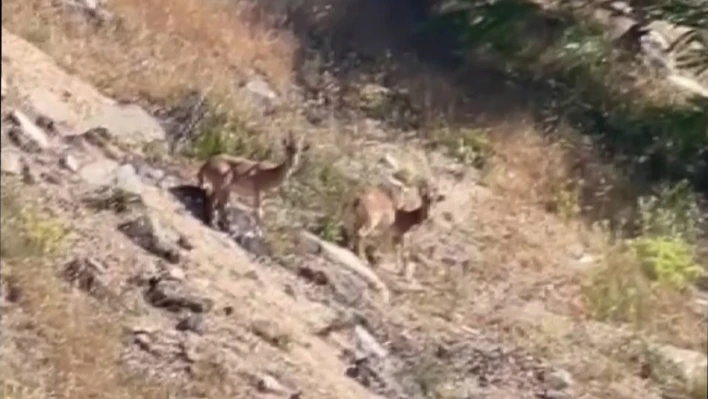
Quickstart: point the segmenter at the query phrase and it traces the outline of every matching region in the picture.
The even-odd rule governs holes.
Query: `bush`
[[[229,114],[212,109],[207,114],[196,126],[197,133],[190,146],[185,149],[185,155],[201,159],[206,159],[213,155],[224,153],[258,159],[266,158],[270,155],[271,149],[265,147],[258,142],[258,132],[248,126],[244,119],[237,115]]]
[[[0,242],[0,255],[4,260],[29,258],[54,254],[61,248],[68,231],[64,224],[59,220],[51,217],[39,211],[35,206],[23,204],[16,198],[13,187],[4,184],[2,190],[2,199],[0,203],[0,221],[3,238]]]
[[[700,276],[702,269],[694,260],[693,247],[683,239],[675,236],[645,236],[630,241],[630,247],[636,259],[640,264],[645,274],[653,280],[669,284],[678,289],[683,289]]]

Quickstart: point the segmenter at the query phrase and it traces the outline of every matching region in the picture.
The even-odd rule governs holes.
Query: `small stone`
[[[49,147],[49,139],[46,133],[39,127],[24,113],[18,110],[13,110],[10,116],[21,128],[21,132],[41,149],[45,149]]]
[[[70,171],[76,173],[79,169],[79,164],[75,157],[74,157],[70,154],[68,154],[61,158],[60,163],[61,166]]]
[[[82,166],[78,172],[79,176],[85,181],[90,184],[100,186],[111,184],[111,178],[115,176],[115,172],[119,165],[115,161],[107,159],[102,159],[88,163]]]
[[[5,97],[7,93],[8,87],[5,76],[3,74],[0,78],[0,97],[4,98]]]
[[[547,376],[547,380],[552,388],[555,390],[563,390],[571,386],[573,382],[572,376],[569,372],[565,370],[560,369],[552,372]]]
[[[191,331],[199,334],[203,334],[203,323],[204,319],[201,314],[190,314],[182,319],[178,322],[175,328],[179,331]]]
[[[165,278],[170,279],[177,281],[184,281],[186,277],[186,273],[185,272],[182,268],[172,266],[174,267],[168,267],[165,273]]]
[[[22,168],[22,178],[24,183],[30,185],[36,184],[39,180],[38,177],[35,172],[31,169],[29,165],[23,163]]]
[[[151,344],[152,344],[150,336],[146,333],[140,332],[141,333],[136,333],[134,336],[134,342],[143,350],[147,352],[152,352],[151,348]]]
[[[140,193],[141,189],[141,183],[140,178],[135,168],[132,164],[124,164],[115,169],[114,182],[115,186],[123,190],[134,193]]]
[[[271,89],[267,82],[257,79],[248,82],[245,87],[248,91],[254,94],[262,97],[269,100],[273,100],[277,98],[277,94]]]
[[[14,175],[21,174],[23,169],[24,161],[20,153],[16,151],[8,150],[3,150],[1,154],[0,161],[0,168],[3,173],[12,174]]]
[[[56,134],[57,132],[56,127],[54,121],[50,118],[46,116],[42,115],[38,115],[35,121],[36,125],[46,131],[52,134]]]
[[[185,235],[181,234],[180,233],[179,239],[178,237],[177,243],[180,247],[188,251],[190,251],[194,249],[194,245],[192,243]]]
[[[567,399],[568,395],[564,392],[557,390],[550,389],[535,395],[538,397],[544,399]]]

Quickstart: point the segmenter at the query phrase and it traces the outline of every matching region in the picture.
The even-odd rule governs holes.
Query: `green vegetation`
[[[667,179],[676,181],[686,179],[702,190],[708,189],[708,163],[705,152],[708,147],[708,102],[703,100],[668,101],[643,95],[633,68],[621,59],[624,54],[605,38],[601,29],[591,25],[569,11],[551,13],[525,0],[502,0],[491,3],[470,0],[458,2],[459,8],[442,13],[422,28],[421,34],[432,35],[449,44],[461,59],[472,53],[492,60],[501,66],[521,84],[534,88],[538,94],[535,98],[540,100],[539,116],[545,123],[560,116],[587,135],[594,136],[607,146],[616,162],[640,180],[649,181]],[[685,11],[674,10],[674,14],[692,14],[697,20],[697,4],[691,8],[686,0]],[[664,15],[671,10],[662,8]]]
[[[479,168],[483,168],[493,152],[488,136],[488,132],[480,129],[472,128],[454,128],[447,124],[441,124],[437,127],[429,128],[427,133],[428,139],[433,147],[440,147],[444,148],[449,156],[462,163]]]
[[[5,261],[16,260],[53,255],[62,249],[68,230],[62,222],[39,211],[36,206],[21,203],[16,196],[16,189],[9,184],[3,184],[2,192],[0,220],[3,238],[0,244],[0,256]]]
[[[213,155],[223,153],[257,159],[267,159],[271,154],[272,149],[265,146],[258,141],[259,132],[247,124],[246,119],[235,113],[228,113],[220,110],[214,105],[207,103],[207,111],[205,116],[198,121],[195,126],[196,133],[191,142],[183,151],[184,155],[200,159],[205,159]]]

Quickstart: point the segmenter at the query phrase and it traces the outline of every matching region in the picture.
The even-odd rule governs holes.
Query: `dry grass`
[[[124,98],[134,98],[144,95],[159,99],[167,98],[186,88],[195,88],[212,91],[230,107],[238,106],[239,101],[233,94],[241,72],[251,70],[262,72],[279,89],[290,83],[294,42],[288,35],[273,29],[261,18],[257,18],[245,2],[206,2],[195,0],[158,0],[146,2],[135,0],[116,0],[109,3],[119,22],[96,29],[70,10],[55,6],[50,0],[11,1],[2,3],[2,20],[3,26],[33,42],[56,59],[62,66],[77,73],[110,94]]]
[[[157,385],[153,386],[122,373],[119,363],[122,349],[120,325],[120,316],[109,317],[102,313],[98,305],[82,296],[73,295],[67,284],[59,279],[56,266],[62,254],[60,243],[64,242],[66,232],[61,221],[51,218],[31,206],[20,204],[14,190],[4,180],[2,190],[2,266],[3,294],[12,288],[16,304],[3,311],[3,359],[0,365],[3,389],[19,398],[42,398],[54,394],[58,398],[84,398],[99,397],[122,398],[168,398],[168,389]],[[25,341],[32,342],[31,347],[23,349]],[[22,361],[27,358],[35,360],[36,364]],[[24,354],[13,353],[20,349]]]
[[[595,269],[585,288],[585,298],[588,311],[597,319],[628,324],[662,341],[683,347],[701,351],[705,351],[708,346],[705,330],[706,319],[687,306],[692,300],[690,293],[678,291],[672,287],[651,281],[643,272],[641,266],[637,260],[622,249],[615,247],[608,250],[602,268]]]

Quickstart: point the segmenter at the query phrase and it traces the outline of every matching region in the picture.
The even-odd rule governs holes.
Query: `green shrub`
[[[197,133],[190,146],[185,149],[185,155],[201,159],[205,159],[213,155],[223,153],[231,154],[258,159],[267,158],[270,154],[270,149],[265,147],[258,142],[258,132],[248,126],[247,122],[238,116],[212,110],[196,125]]]
[[[683,239],[676,236],[644,236],[630,241],[629,246],[644,272],[651,279],[682,289],[695,280],[701,274],[702,268],[695,262],[692,246]]]

